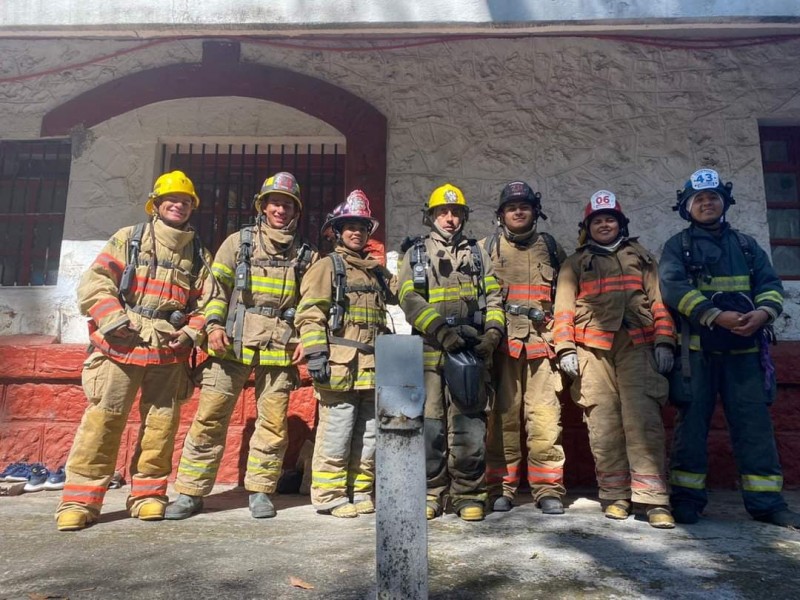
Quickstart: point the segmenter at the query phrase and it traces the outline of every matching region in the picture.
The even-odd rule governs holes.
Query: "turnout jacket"
[[[710,326],[721,311],[710,299],[717,292],[742,292],[750,297],[755,307],[767,311],[772,322],[783,310],[784,292],[782,284],[770,262],[766,252],[749,236],[734,231],[727,223],[723,223],[718,236],[704,229],[693,225],[669,239],[664,248],[659,269],[665,304],[682,317],[680,324],[688,321],[690,328],[690,349],[701,350],[699,333],[702,326]],[[697,267],[696,277],[691,272],[684,255],[683,238],[687,232],[692,265]],[[742,236],[747,243],[752,254],[752,275],[749,265],[738,236]],[[752,343],[752,350],[758,346],[755,337]]]
[[[303,279],[301,287],[301,298],[295,319],[306,357],[320,352],[328,355],[331,372],[330,380],[323,384],[315,382],[316,387],[338,391],[375,389],[375,369],[374,346],[377,336],[389,331],[386,325],[386,303],[396,303],[397,279],[372,256],[351,251],[342,245],[337,245],[333,252],[344,260],[346,285],[344,294],[342,326],[336,331],[331,331],[331,309],[335,303],[336,284],[334,263],[331,257],[323,258],[314,264]],[[354,345],[347,345],[347,341],[355,341]]]
[[[225,239],[215,256],[212,271],[219,285],[209,298],[205,311],[209,333],[217,329],[224,329],[229,318],[229,311],[236,311],[239,303],[243,304],[242,323],[233,327],[241,329],[241,356],[237,357],[232,348],[228,348],[221,358],[250,365],[289,366],[297,340],[294,325],[283,318],[287,309],[295,308],[299,300],[300,279],[306,266],[299,263],[299,253],[304,243],[297,234],[271,228],[260,219],[253,232],[251,243],[250,274],[247,289],[235,293],[236,271],[242,249],[242,231],[236,232]],[[317,251],[306,244],[310,251],[309,265],[319,259]],[[219,355],[209,348],[209,355]]]
[[[130,256],[130,245],[136,226],[121,228],[108,241],[80,281],[77,293],[81,313],[90,318],[88,325],[91,345],[98,351],[119,363],[142,366],[168,364],[186,361],[191,353],[191,346],[174,350],[169,347],[170,335],[178,330],[169,321],[169,315],[175,311],[183,312],[188,319],[180,330],[190,337],[195,345],[201,342],[205,319],[201,309],[201,298],[204,282],[211,279],[204,264],[195,275],[194,230],[177,230],[154,218],[144,229],[134,277],[127,293],[121,298],[120,291],[121,277]],[[131,324],[139,328],[139,333],[125,340],[105,335],[123,324]],[[211,261],[211,255],[203,249],[206,264]]]
[[[398,276],[400,287],[399,304],[411,326],[423,336],[425,369],[435,369],[441,365],[442,351],[435,337],[438,329],[446,325],[475,325],[475,314],[480,313],[479,300],[483,294],[486,305],[483,317],[483,331],[494,327],[504,334],[505,322],[500,287],[495,277],[493,264],[484,249],[477,247],[482,256],[483,276],[478,265],[475,265],[469,239],[459,236],[454,242],[446,240],[435,229],[423,239],[428,264],[426,270],[427,277],[425,289],[413,284],[412,261],[415,248],[410,248],[403,257]]]
[[[575,350],[577,344],[606,351],[612,347],[615,333],[624,327],[635,345],[651,343],[675,346],[675,329],[673,321],[661,297],[658,278],[658,266],[655,257],[634,239],[626,239],[612,252],[591,243],[581,246],[569,257],[560,270],[556,299],[554,336],[557,354]]]
[[[553,313],[552,294],[558,267],[551,264],[550,252],[542,234],[536,233],[524,244],[511,243],[501,232],[496,246],[489,255],[494,266],[495,276],[500,286],[504,302],[507,336],[498,349],[514,358],[520,358],[524,349],[525,357],[529,360],[555,356],[552,333],[553,325]],[[530,309],[538,309],[544,313],[546,319],[538,324],[528,317]],[[560,244],[556,244],[556,253],[560,264],[566,260],[566,254]],[[486,249],[488,237],[479,242]]]

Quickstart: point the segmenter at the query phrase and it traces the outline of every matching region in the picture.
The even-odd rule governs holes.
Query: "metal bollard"
[[[423,373],[423,347],[421,337],[406,335],[385,335],[378,338],[375,351],[376,367],[376,561],[377,598],[381,600],[424,600],[428,595],[427,525],[425,512],[426,490],[424,444],[423,432],[425,392]]]

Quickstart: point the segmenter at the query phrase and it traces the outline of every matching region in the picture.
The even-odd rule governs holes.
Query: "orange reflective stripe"
[[[610,472],[602,472],[598,471],[596,472],[598,484],[603,487],[616,488],[626,488],[630,486],[630,474],[628,471]]]
[[[160,304],[173,301],[176,302],[182,306],[186,306],[189,291],[168,281],[136,276],[132,290],[136,291],[137,296],[152,297],[158,299]]]
[[[664,478],[658,475],[651,475],[632,473],[631,482],[631,488],[639,490],[651,490],[659,492],[666,492],[667,488],[666,482]]]
[[[574,311],[559,311],[554,316],[554,343],[575,342],[574,319],[575,315]]]
[[[62,498],[63,503],[71,502],[88,505],[102,505],[107,488],[103,486],[93,486],[73,484],[67,484],[64,488]]]
[[[526,343],[525,348],[526,356],[529,360],[543,357],[554,356],[554,354],[549,345],[543,342],[538,342],[534,343]]]
[[[628,333],[634,345],[639,345],[653,342],[655,338],[655,333],[653,327],[645,327],[647,328],[629,329]]]
[[[167,478],[159,479],[144,479],[133,477],[131,484],[131,496],[138,497],[160,495],[166,495],[168,482]]]
[[[520,358],[523,347],[523,343],[518,340],[508,340],[504,339],[500,344],[499,349],[506,354],[514,358]]]
[[[606,293],[633,290],[643,289],[643,281],[640,275],[621,275],[612,277],[604,278],[591,281],[582,281],[580,284],[580,291],[576,298],[583,298],[590,295],[598,295]]]
[[[115,298],[106,298],[95,303],[88,311],[93,320],[98,323],[106,316],[112,313],[123,310],[119,301]]]
[[[562,483],[563,479],[563,468],[557,468],[551,469],[540,467],[533,467],[529,465],[528,468],[528,480],[531,485],[547,483]]]
[[[614,336],[614,332],[609,332],[587,328],[583,330],[576,330],[575,335],[575,342],[583,344],[592,347],[607,350],[612,348]]]
[[[115,283],[119,283],[119,280],[124,269],[125,264],[112,255],[107,253],[100,253],[94,261],[94,264],[109,272],[113,277]]]
[[[551,297],[551,287],[546,285],[509,284],[508,291],[507,301],[538,300],[550,301]]]
[[[487,467],[485,473],[486,480],[487,484],[506,483],[514,484],[518,481],[519,473],[519,469],[517,466],[506,465],[492,468]]]

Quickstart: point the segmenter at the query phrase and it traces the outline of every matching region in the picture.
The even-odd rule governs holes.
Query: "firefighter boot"
[[[257,492],[255,493],[251,493],[249,497],[249,509],[253,518],[271,518],[276,516],[276,511],[267,493]]]
[[[342,518],[352,518],[357,517],[359,513],[355,505],[350,503],[346,503],[335,507],[331,509],[330,514],[335,517]]]
[[[137,519],[144,521],[159,521],[165,518],[165,505],[153,499],[151,499],[143,502],[138,510]]]
[[[76,510],[67,510],[57,515],[57,527],[58,531],[76,531],[84,529],[88,523],[88,515],[84,511]]]
[[[604,513],[605,517],[616,520],[624,520],[628,518],[632,509],[632,504],[629,500],[619,499],[621,500],[616,500],[607,506]]]
[[[459,517],[465,521],[482,521],[484,518],[484,508],[482,504],[474,503],[466,503],[458,511]]]
[[[428,495],[426,497],[426,519],[431,520],[441,515],[442,513],[442,507],[436,496]]]
[[[555,496],[544,496],[538,501],[538,505],[543,514],[553,515],[560,514],[564,514],[564,508],[561,499]]]
[[[800,514],[788,509],[783,509],[762,517],[755,518],[759,521],[784,527],[795,528],[800,528]]]
[[[671,529],[675,527],[675,521],[668,507],[664,506],[655,506],[648,509],[646,512],[649,524],[653,527],[659,529]]]
[[[360,514],[371,514],[375,512],[375,507],[373,502],[370,498],[366,498],[366,499],[354,502],[354,505],[359,515]]]
[[[513,502],[512,499],[506,496],[499,496],[494,502],[492,508],[493,512],[507,512],[511,510],[513,506]]]
[[[677,504],[673,506],[672,513],[676,522],[682,524],[696,524],[699,520],[699,513],[695,507],[689,504]]]
[[[166,508],[164,518],[168,520],[180,520],[185,519],[201,511],[203,507],[203,498],[200,496],[192,496],[185,494],[179,494],[177,500]]]

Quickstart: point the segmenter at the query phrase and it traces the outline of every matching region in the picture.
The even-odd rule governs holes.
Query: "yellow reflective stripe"
[[[487,294],[491,292],[500,290],[500,286],[495,277],[491,276],[484,277],[484,287]]]
[[[227,302],[217,299],[211,299],[207,304],[204,311],[204,314],[207,319],[213,316],[217,316],[224,319],[227,314]]]
[[[331,298],[304,298],[299,304],[297,308],[297,312],[299,313],[310,308],[315,306],[320,308],[324,311],[326,311],[330,308],[331,302]]]
[[[322,383],[318,382],[314,382],[314,387],[321,389],[335,391],[348,391],[351,387],[351,379],[349,375],[350,374],[342,376],[331,376],[328,382]]]
[[[430,288],[428,293],[429,303],[438,303],[448,301],[455,301],[464,298],[476,297],[476,287],[471,283],[462,283],[459,287],[437,288]]]
[[[706,475],[677,470],[670,470],[670,484],[688,488],[701,490],[705,488]]]
[[[276,295],[293,295],[295,291],[296,287],[294,280],[290,279],[273,278],[257,276],[252,276],[251,281],[251,290],[254,292]]]
[[[488,309],[486,315],[486,321],[495,321],[501,324],[505,324],[505,312],[501,309]]]
[[[370,307],[359,307],[350,305],[348,312],[352,318],[360,318],[372,323],[385,323],[385,311],[381,309]]]
[[[743,490],[753,492],[781,492],[783,485],[783,477],[780,475],[762,476],[754,475],[742,475],[741,478]]]
[[[287,351],[279,349],[273,350],[262,349],[258,351],[258,364],[262,366],[289,366],[291,363],[291,356]],[[256,349],[248,347],[242,347],[242,357],[237,357],[230,346],[225,352],[219,353],[210,348],[208,350],[208,354],[215,357],[236,362],[247,365],[253,365],[256,358]]]
[[[347,480],[347,475],[345,471],[333,472],[334,473],[328,472],[312,471],[312,483],[316,488],[331,489],[336,489],[346,486]]]
[[[420,331],[425,332],[430,325],[440,314],[432,308],[425,308],[420,314],[414,321],[414,327]]]
[[[783,295],[779,292],[774,290],[770,290],[759,294],[755,297],[755,303],[758,304],[765,301],[769,301],[774,302],[782,306],[784,301]]]
[[[696,290],[692,290],[683,296],[678,305],[678,311],[686,316],[690,316],[692,311],[701,303],[708,299],[700,292]]]
[[[365,371],[359,371],[357,375],[356,380],[354,384],[354,388],[359,389],[373,389],[375,386],[375,372],[371,370]]]
[[[182,456],[179,463],[178,472],[191,476],[213,476],[217,470],[217,465],[198,461],[192,461]]]
[[[363,474],[359,474],[353,479],[352,477],[351,480],[352,486],[354,491],[367,491],[371,490],[374,485],[374,478]]]
[[[698,285],[698,289],[702,291],[741,291],[746,292],[750,291],[750,279],[749,275],[738,275],[736,276],[724,276],[712,277],[710,281],[701,280]]]
[[[249,474],[262,475],[274,475],[280,473],[282,465],[282,461],[265,461],[253,456],[248,456],[247,467],[247,471]]]
[[[413,281],[411,280],[403,282],[400,288],[399,295],[398,297],[400,302],[402,302],[406,295],[411,292],[414,288]]]
[[[423,367],[437,367],[439,364],[441,359],[442,353],[441,351],[423,351]]]
[[[234,281],[234,271],[222,263],[215,262],[212,266],[212,273],[221,284],[231,287]]]
[[[302,333],[301,336],[301,341],[303,345],[308,347],[316,345],[327,345],[327,338],[325,330],[310,330]]]

